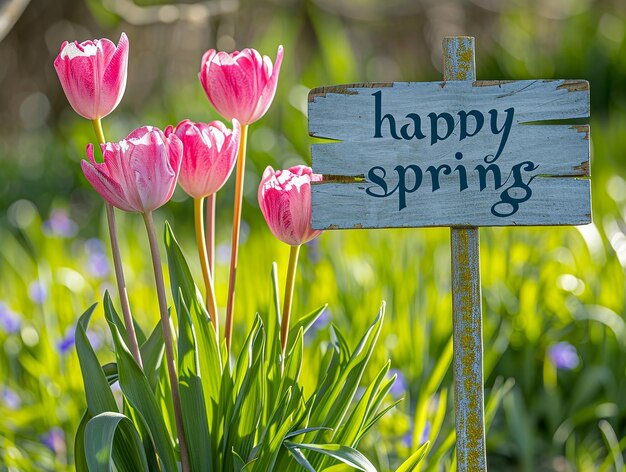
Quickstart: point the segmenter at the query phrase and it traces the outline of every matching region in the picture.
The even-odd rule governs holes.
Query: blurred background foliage
[[[231,50],[250,46],[273,58],[281,43],[286,52],[275,102],[265,118],[251,127],[245,197],[243,244],[238,278],[237,333],[242,334],[257,311],[266,310],[270,302],[269,264],[276,259],[284,278],[288,249],[272,239],[258,210],[256,189],[264,166],[284,167],[310,161],[306,114],[308,90],[319,85],[369,81],[438,81],[442,76],[441,41],[445,35],[475,35],[479,79],[582,78],[591,81],[593,225],[577,228],[486,228],[481,231],[489,462],[491,470],[623,471],[626,440],[626,296],[624,289],[626,248],[626,2],[622,0],[220,0],[173,3],[169,0],[0,0],[0,338],[0,470],[71,470],[73,436],[85,405],[72,334],[79,314],[113,284],[101,201],[82,176],[78,165],[87,143],[95,141],[90,124],[72,111],[63,94],[52,65],[62,41],[107,37],[115,41],[124,30],[131,42],[128,87],[120,107],[103,121],[107,139],[119,140],[140,124],[166,126],[188,118],[204,122],[216,118],[197,79],[201,55],[208,48]],[[390,358],[399,378],[391,396],[406,398],[362,444],[362,450],[383,470],[389,470],[428,438],[433,443],[423,470],[455,470],[450,339],[451,325],[449,232],[445,229],[328,232],[304,250],[293,310],[296,317],[328,302],[330,310],[307,341],[307,372],[314,381],[331,321],[356,338],[373,319],[381,300],[387,300],[387,318],[374,366]],[[134,313],[145,329],[158,319],[140,218],[120,214],[121,239]],[[218,238],[216,284],[220,305],[225,306],[233,185],[231,180],[218,196]],[[169,219],[193,262],[192,203],[177,191],[173,202],[158,212],[158,224]],[[99,345],[102,362],[113,359],[101,311],[89,336]]]

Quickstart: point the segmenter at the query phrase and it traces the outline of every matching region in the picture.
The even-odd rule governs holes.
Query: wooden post
[[[451,258],[453,313],[454,376],[455,392],[456,452],[459,471],[479,472],[487,470],[486,459],[484,416],[483,360],[482,349],[482,319],[480,273],[479,231],[477,227],[451,227]],[[443,42],[444,56],[444,81],[456,80],[475,81],[474,37],[446,37]]]

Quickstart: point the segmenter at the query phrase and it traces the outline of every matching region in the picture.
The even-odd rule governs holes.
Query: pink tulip
[[[315,181],[320,181],[322,177],[318,174],[313,174],[310,167],[299,165],[286,170],[275,171],[271,166],[267,167],[263,174],[258,193],[259,204],[268,226],[276,238],[292,246],[297,246],[305,243],[317,237],[322,231],[311,229],[311,195],[310,182]]]
[[[241,127],[238,121],[234,118],[232,131],[219,121],[214,121],[208,124],[200,123],[195,124],[189,120],[185,120],[178,124],[175,129],[171,125],[165,129],[165,136],[174,134],[183,142],[183,156],[179,179],[179,183],[185,192],[193,198],[201,198],[216,193],[227,181],[234,167],[236,160],[239,143]]]
[[[240,52],[236,51],[230,54],[225,52],[217,52],[212,49],[206,52],[203,56],[201,64],[200,80],[209,100],[217,111],[224,117],[230,120],[236,119],[243,125],[251,124],[261,118],[267,111],[275,95],[280,68],[283,58],[283,47],[279,46],[274,66],[269,57],[260,55],[256,50],[247,48]]]
[[[61,51],[55,60],[54,65],[65,93],[71,105],[77,113],[85,118],[92,120],[98,119],[106,116],[114,110],[120,102],[126,86],[129,42],[126,36],[123,32],[117,47],[108,39],[79,42],[64,42],[61,47]]]
[[[165,204],[171,197],[176,185],[182,159],[183,147],[179,138],[175,135],[166,136],[157,127],[145,126],[135,130],[125,139],[117,143],[107,143],[101,146],[105,162],[97,163],[94,158],[93,145],[87,145],[87,155],[90,161],[82,160],[81,166],[87,179],[102,197],[117,208],[131,212],[148,213]]]

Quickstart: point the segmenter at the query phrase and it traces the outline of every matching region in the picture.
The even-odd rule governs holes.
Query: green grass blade
[[[428,441],[421,446],[395,471],[398,472],[413,472],[415,469],[422,461],[425,457],[427,453],[430,444]]]
[[[294,458],[303,468],[309,472],[316,472],[315,468],[311,465],[300,449],[294,445],[293,447],[287,447],[288,451],[291,453]]]
[[[300,318],[297,322],[293,324],[289,331],[288,340],[287,350],[289,351],[293,346],[294,340],[299,330],[302,329],[304,335],[309,330],[326,309],[328,305],[326,304],[307,314]]]
[[[310,444],[292,443],[288,441],[285,441],[285,445],[289,448],[304,449],[319,453],[333,458],[364,472],[377,472],[375,466],[361,453],[355,449],[345,446],[337,444]]]

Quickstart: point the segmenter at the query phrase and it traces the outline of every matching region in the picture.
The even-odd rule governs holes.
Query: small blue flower
[[[400,398],[406,393],[408,386],[406,379],[403,373],[398,369],[390,369],[388,373],[389,377],[397,376],[394,382],[389,391],[392,397],[396,398]]]
[[[560,342],[549,347],[548,356],[551,361],[558,369],[567,370],[575,369],[580,363],[576,348],[571,344],[567,342]]]
[[[110,273],[110,264],[102,241],[96,238],[91,238],[85,242],[85,249],[88,254],[87,269],[91,275],[100,278],[104,278]]]
[[[100,239],[96,238],[91,238],[85,241],[85,249],[90,253],[101,253],[99,254],[105,253],[105,248],[103,243]]]
[[[332,317],[330,309],[326,308],[322,312],[319,316],[313,323],[310,327],[305,334],[305,343],[307,344],[313,341],[317,333],[325,328],[330,324]]]
[[[325,328],[330,324],[331,318],[331,313],[330,309],[326,308],[322,312],[314,322],[310,329],[315,331],[319,331]]]
[[[95,277],[102,278],[106,277],[110,271],[110,266],[108,258],[105,254],[101,253],[93,253],[88,256],[87,267],[89,273]]]
[[[15,333],[19,331],[21,327],[21,318],[14,312],[4,303],[0,301],[0,327],[5,333],[10,334]]]
[[[86,334],[89,341],[94,351],[96,351],[102,346],[104,342],[102,334],[98,332],[90,330],[87,330]]]
[[[66,452],[65,435],[64,431],[58,427],[53,427],[40,437],[43,444],[56,454],[62,454]]]
[[[432,426],[431,425],[430,421],[426,421],[419,440],[420,445],[425,443],[429,438]]]
[[[11,410],[18,410],[21,406],[22,402],[20,397],[15,391],[8,387],[3,387],[0,391],[0,398],[3,405],[7,408]]]
[[[29,296],[34,303],[40,304],[44,303],[48,297],[48,289],[46,285],[42,282],[38,280],[32,282],[29,286]]]
[[[321,254],[319,238],[315,238],[304,244],[308,247],[308,257],[311,262],[316,263],[321,259]]]
[[[72,329],[68,329],[65,336],[59,341],[58,341],[56,346],[59,353],[63,355],[68,353],[75,343],[75,331]]]
[[[66,210],[62,209],[56,209],[51,212],[49,219],[44,222],[43,226],[45,234],[65,238],[69,238],[75,236],[78,230],[77,224],[72,220],[70,218]]]
[[[414,429],[412,422],[410,427],[407,431],[402,438],[402,442],[407,448],[411,448],[412,446],[413,435]]]

